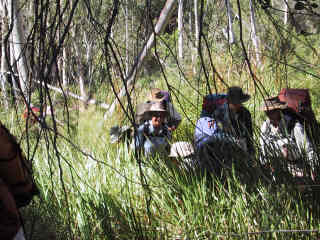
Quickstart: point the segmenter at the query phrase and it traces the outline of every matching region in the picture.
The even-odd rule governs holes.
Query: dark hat
[[[288,107],[287,103],[280,101],[278,97],[276,96],[277,97],[273,97],[265,99],[264,104],[261,109],[263,111],[281,110],[288,108]]]
[[[243,93],[242,88],[241,88],[237,86],[233,86],[228,89],[227,98],[229,103],[236,104],[240,104],[245,102],[249,100],[250,99],[250,95],[246,94]]]

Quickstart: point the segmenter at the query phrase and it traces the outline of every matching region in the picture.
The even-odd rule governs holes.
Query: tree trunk
[[[7,1],[8,5],[8,12],[10,24],[10,28],[12,28],[12,38],[11,51],[13,51],[13,55],[15,60],[17,64],[17,68],[19,76],[19,80],[20,86],[22,91],[25,92],[29,74],[29,70],[25,56],[25,51],[26,49],[25,42],[20,19],[19,12],[17,11],[17,7],[20,6],[19,1],[20,0],[9,0]]]
[[[85,88],[85,79],[84,72],[83,67],[84,69],[83,63],[81,61],[81,56],[80,52],[79,52],[81,48],[78,46],[77,45],[75,41],[74,46],[74,50],[77,60],[77,69],[78,69],[77,73],[79,80],[79,86],[80,90],[81,98],[86,99],[87,99],[87,94]]]
[[[10,52],[9,50],[10,58],[10,65],[12,69],[9,73],[8,71],[8,79],[10,79],[12,83],[13,91],[12,91],[15,97],[16,96],[18,92],[18,82],[16,81],[17,71],[16,62],[14,58],[14,51],[10,48],[12,48],[12,41],[13,43],[12,37],[13,39],[12,34],[9,39],[11,40],[11,42],[9,45]]]
[[[200,35],[199,26],[198,8],[198,0],[194,0],[194,15],[195,33],[195,47],[193,51],[193,61],[192,59],[193,67],[193,73],[196,74],[196,70],[198,55],[198,50],[197,50],[199,46],[199,37],[200,39],[199,33]]]
[[[4,42],[5,35],[4,33],[7,26],[4,15],[5,17],[6,15],[5,10],[6,9],[2,8],[1,27],[1,37],[2,35],[1,44],[1,75],[0,73],[1,81],[1,85],[3,96],[4,101],[4,105],[5,109],[8,109],[9,105],[9,101],[7,91],[7,85],[8,69],[8,65],[6,55],[6,45]]]
[[[125,80],[126,87],[125,85],[117,96],[117,97],[113,102],[110,107],[110,109],[106,112],[105,117],[105,119],[113,114],[114,111],[117,103],[118,103],[121,98],[127,94],[127,90],[129,91],[131,88],[134,82],[134,80],[136,76],[140,69],[144,59],[147,55],[149,50],[154,46],[154,42],[156,37],[156,35],[161,34],[163,30],[167,24],[170,17],[176,5],[176,0],[167,0],[167,1],[164,7],[161,12],[159,19],[155,27],[154,31],[149,38],[147,42],[144,46],[142,50],[139,54],[131,70]]]
[[[230,45],[231,44],[232,44],[236,42],[234,33],[233,29],[233,25],[232,10],[230,3],[230,0],[225,0],[226,7],[227,11],[228,22],[227,37]]]
[[[126,57],[125,64],[126,69],[125,67],[126,78],[128,76],[129,70],[129,17],[128,4],[129,0],[126,0],[125,7],[125,43],[126,51],[125,55]]]
[[[75,94],[69,91],[65,90],[65,91],[58,87],[53,86],[49,84],[46,84],[46,88],[47,86],[49,90],[50,89],[56,92],[63,94],[63,95],[72,97],[81,101],[85,104],[92,104],[97,105],[102,108],[107,109],[111,108],[110,107],[110,106],[104,103],[102,103],[94,99],[87,100],[89,99],[86,98],[82,98],[84,97]],[[39,81],[35,80],[36,83],[44,87],[44,83]]]
[[[261,66],[260,48],[259,43],[259,37],[257,36],[256,29],[255,10],[254,12],[253,0],[249,0],[250,7],[250,11],[251,27],[251,31],[253,44],[255,48],[256,57],[256,61],[258,66]]]
[[[178,40],[178,56],[180,60],[183,60],[183,28],[184,28],[183,23],[184,16],[183,7],[183,0],[179,0],[178,15],[178,31],[179,35]]]
[[[284,0],[284,4],[283,8],[284,14],[284,25],[287,25],[288,22],[289,10],[288,2],[285,0]]]
[[[67,87],[68,83],[67,74],[67,67],[68,69],[67,60],[67,51],[65,47],[63,47],[62,53],[62,57],[60,63],[61,61],[62,75],[62,83],[63,87]]]

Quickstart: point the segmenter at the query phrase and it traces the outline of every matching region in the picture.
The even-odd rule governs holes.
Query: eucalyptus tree
[[[233,26],[233,12],[232,7],[230,1],[231,0],[225,0],[226,9],[228,21],[227,30],[223,30],[225,31],[225,34],[229,42],[229,44],[232,44],[236,42],[235,33],[234,35]]]
[[[8,30],[7,18],[6,20],[5,16],[7,15],[6,10],[2,5],[1,10],[2,14],[1,21],[1,71],[0,75],[1,87],[3,95],[4,108],[8,109],[9,103],[9,97],[7,93],[8,89],[8,78],[9,74],[8,65],[7,61],[6,54],[7,49],[5,43],[5,35]]]
[[[199,45],[200,36],[199,25],[199,21],[198,4],[198,0],[194,0],[194,23],[195,29],[194,27],[195,41],[195,45],[194,52],[192,56],[193,68],[193,72],[195,75],[197,70],[196,68],[198,55],[198,51],[200,46]]]
[[[19,80],[20,87],[23,93],[26,91],[26,86],[30,84],[28,84],[30,67],[26,58],[27,43],[25,38],[25,34],[23,31],[21,19],[21,14],[22,8],[19,0],[7,0],[7,2],[3,1],[1,6],[7,8],[8,15],[11,35],[11,44],[10,48],[12,52],[12,56],[14,57],[14,62],[17,66],[18,78],[15,77],[16,80]]]
[[[184,2],[183,0],[179,0],[178,13],[178,55],[180,60],[184,59],[183,58],[183,43],[184,21],[183,23],[184,15]]]
[[[255,11],[254,0],[249,0],[250,9],[251,31],[252,38],[253,44],[255,48],[257,65],[260,66],[261,66],[261,63],[259,38],[257,34],[256,22]]]
[[[109,110],[105,115],[105,119],[111,115],[112,115],[118,102],[120,102],[120,99],[126,95],[130,98],[130,92],[129,92],[133,85],[137,74],[140,70],[143,62],[145,58],[149,53],[150,49],[154,46],[157,35],[161,34],[166,26],[171,15],[176,6],[176,0],[167,0],[165,4],[159,17],[159,19],[147,41],[137,57],[127,77],[123,80],[124,85],[119,93],[114,93],[116,94],[116,98],[111,105]]]

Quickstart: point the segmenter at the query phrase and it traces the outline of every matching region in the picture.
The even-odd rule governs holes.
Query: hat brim
[[[240,104],[245,102],[249,100],[251,97],[249,94],[245,94],[241,97],[243,98],[237,99],[237,101],[232,100],[230,97],[227,97],[228,101],[228,103],[235,104]]]
[[[284,102],[279,101],[278,97],[272,97],[265,99],[264,104],[261,108],[261,110],[266,112],[268,111],[279,110],[283,110],[288,108],[288,104]]]
[[[287,104],[281,105],[274,104],[274,105],[267,106],[263,106],[261,109],[261,110],[266,112],[268,111],[279,110],[283,110],[288,108]]]
[[[157,109],[153,109],[155,110],[150,110],[146,112],[152,114],[154,112],[163,112],[167,114],[168,114],[168,111],[167,110]]]

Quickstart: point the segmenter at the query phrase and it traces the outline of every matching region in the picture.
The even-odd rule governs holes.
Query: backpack
[[[216,93],[218,94],[209,94],[205,96],[204,96],[203,100],[202,109],[200,116],[201,117],[212,117],[212,115],[217,108],[227,102],[227,95],[225,94],[220,94]]]
[[[27,160],[15,138],[4,125],[3,126],[0,121],[0,143],[1,147],[0,152],[0,177],[7,185],[15,200],[16,204],[18,208],[23,207],[29,204],[34,196],[40,193],[37,187],[34,182],[30,166],[28,164]]]
[[[278,96],[279,100],[286,103],[291,114],[295,116],[297,121],[298,121],[305,126],[306,132],[311,141],[317,144],[320,143],[319,135],[320,133],[320,126],[316,119],[315,115],[312,109],[311,98],[310,99],[309,89],[303,89],[283,88],[280,92]]]

